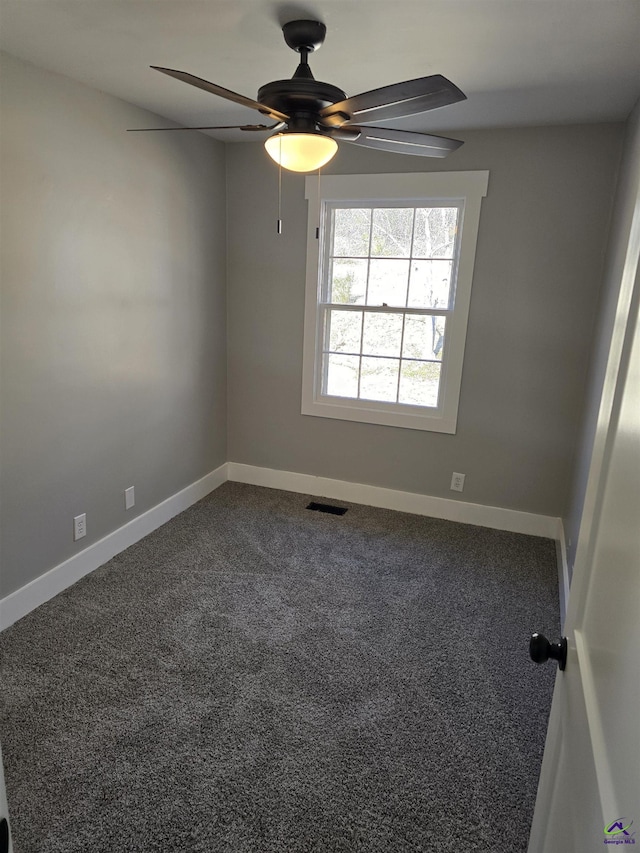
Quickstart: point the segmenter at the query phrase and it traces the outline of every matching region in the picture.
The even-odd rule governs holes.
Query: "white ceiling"
[[[272,3],[261,0],[0,0],[0,48],[9,53],[70,77],[183,124],[229,124],[261,122],[260,114],[189,86],[148,68],[152,64],[184,70],[255,99],[260,84],[292,76],[298,57],[284,44],[280,24],[299,17],[323,20],[329,30],[324,46],[309,59],[316,78],[340,87],[350,95],[404,80],[436,73],[446,75],[468,95],[468,101],[408,119],[397,119],[386,124],[408,130],[438,131],[487,127],[625,120],[640,95],[640,0],[345,0],[317,0],[304,4]],[[221,139],[257,139],[253,134],[223,131],[212,134]]]

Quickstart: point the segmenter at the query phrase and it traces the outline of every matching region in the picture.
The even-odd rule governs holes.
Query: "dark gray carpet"
[[[528,660],[528,637],[534,629],[558,635],[555,547],[553,541],[353,505],[343,518],[305,510],[310,497],[230,483],[0,635],[3,662],[1,735],[16,853],[198,852],[251,853],[406,853],[410,851],[526,851],[554,676],[553,666],[536,667]]]

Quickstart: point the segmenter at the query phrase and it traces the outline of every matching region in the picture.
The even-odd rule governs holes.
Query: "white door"
[[[587,853],[613,849],[640,850],[640,333],[638,328],[640,216],[639,204],[632,225],[615,328],[609,357],[577,551],[565,629],[568,642],[567,668],[557,675],[535,811],[529,843],[529,853]]]

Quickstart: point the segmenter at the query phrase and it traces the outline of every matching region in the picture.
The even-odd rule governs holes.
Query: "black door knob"
[[[9,829],[8,822],[6,818],[2,817],[0,821],[0,853],[8,853],[9,849]]]
[[[567,640],[563,636],[558,643],[552,643],[543,635],[538,633],[534,633],[531,638],[529,648],[531,658],[534,662],[539,664],[545,662],[551,658],[557,661],[560,670],[564,671],[566,666],[567,652]]]

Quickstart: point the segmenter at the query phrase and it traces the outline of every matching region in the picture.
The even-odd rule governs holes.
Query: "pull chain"
[[[279,142],[279,146],[280,150],[279,157],[278,180],[278,208],[277,231],[278,236],[282,234],[282,220],[281,216],[282,212],[282,150],[282,138],[280,135]]]
[[[319,239],[320,233],[320,229],[322,206],[321,201],[320,186],[321,170],[319,167],[318,172],[318,178],[317,193],[318,201],[317,220],[318,224],[316,228],[316,239]]]

